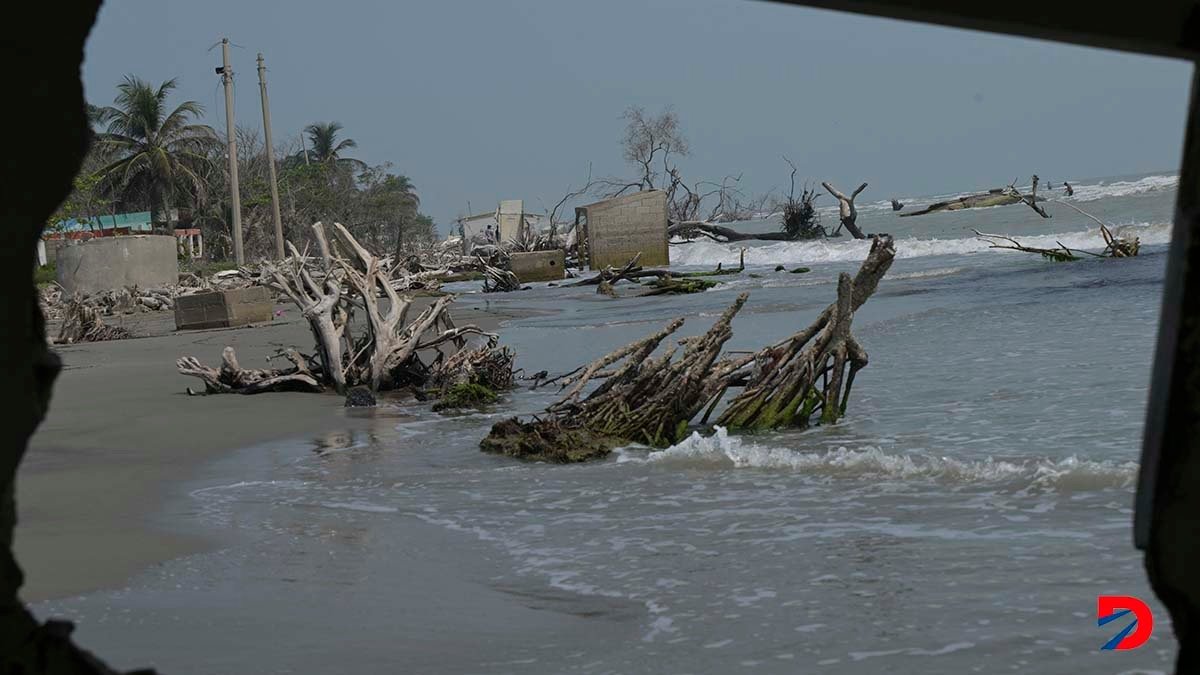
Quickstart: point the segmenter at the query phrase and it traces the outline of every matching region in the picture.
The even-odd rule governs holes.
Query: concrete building
[[[501,200],[495,211],[462,217],[457,222],[462,240],[463,253],[469,255],[472,249],[477,246],[497,244],[518,238],[522,232],[538,231],[543,219],[542,215],[525,213],[522,200]]]
[[[576,208],[576,231],[579,238],[582,258],[591,269],[599,269],[610,265],[616,267],[624,266],[636,254],[641,253],[640,264],[644,266],[669,266],[667,194],[660,190],[650,190],[622,196]]]
[[[520,238],[525,228],[523,200],[502,200],[499,205],[497,212],[497,218],[500,241],[506,241]]]

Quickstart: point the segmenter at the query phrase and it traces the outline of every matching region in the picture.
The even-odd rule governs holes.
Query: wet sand
[[[207,363],[218,363],[223,346],[234,346],[243,365],[259,368],[276,348],[294,345],[306,351],[311,349],[312,337],[295,308],[280,306],[285,315],[262,327],[174,333],[171,312],[133,316],[123,322],[142,338],[60,347],[64,369],[56,383],[48,417],[33,438],[17,479],[19,518],[15,547],[27,579],[21,596],[32,602],[74,595],[119,584],[152,564],[204,550],[209,543],[195,536],[173,532],[160,508],[172,488],[192,478],[198,467],[236,449],[269,441],[308,436],[331,426],[350,428],[362,421],[346,417],[341,397],[331,394],[277,393],[253,396],[188,397],[184,388],[202,386],[198,380],[177,374],[174,362],[179,356],[192,355]],[[507,317],[503,311],[463,307],[455,312],[458,323],[472,322],[488,331]]]

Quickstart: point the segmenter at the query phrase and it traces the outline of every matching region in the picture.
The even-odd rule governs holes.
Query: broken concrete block
[[[551,251],[541,251],[525,253],[511,253],[510,258],[510,269],[521,282],[553,281],[564,279],[565,253],[560,249]]]
[[[261,286],[253,286],[248,288],[195,294],[177,297],[175,304],[176,327],[180,330],[235,327],[272,321],[274,303],[268,288]]]

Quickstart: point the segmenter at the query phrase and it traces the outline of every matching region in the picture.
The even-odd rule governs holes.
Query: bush
[[[799,200],[790,196],[783,205],[782,229],[787,232],[790,238],[800,240],[829,236],[825,229],[820,223],[819,215],[815,208],[814,203],[816,196],[815,190],[805,188]]]
[[[34,269],[34,280],[36,285],[41,286],[46,286],[56,281],[56,264],[52,262]]]

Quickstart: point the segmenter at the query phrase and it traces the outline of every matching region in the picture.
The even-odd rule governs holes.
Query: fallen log
[[[664,275],[658,278],[648,284],[649,290],[639,294],[638,297],[666,295],[688,294],[702,292],[716,286],[719,282],[696,277]]]
[[[696,236],[703,236],[721,243],[727,243],[751,240],[780,241],[796,241],[797,237],[784,230],[769,232],[743,232],[704,221],[683,221],[671,225],[668,229],[668,237],[672,238],[677,237],[685,239],[690,239]]]
[[[870,253],[853,279],[845,273],[839,278],[838,297],[811,325],[788,338],[749,355],[721,355],[722,346],[732,335],[732,321],[749,297],[743,293],[703,335],[687,338],[652,358],[665,339],[677,331],[685,320],[679,317],[651,335],[621,347],[572,372],[546,381],[559,384],[566,393],[531,420],[510,419],[496,424],[481,444],[483,450],[529,459],[557,462],[578,461],[602,457],[622,443],[642,443],[654,447],[665,447],[686,437],[693,419],[707,407],[701,424],[705,423],[730,388],[742,388],[718,420],[730,429],[773,429],[786,426],[805,428],[817,414],[822,423],[836,423],[845,413],[854,374],[867,364],[867,354],[849,333],[853,314],[872,294],[896,255],[891,237],[875,237]],[[603,381],[584,397],[584,389],[595,380]]]
[[[1052,217],[1036,204],[1047,199],[1037,196],[1038,177],[1033,175],[1031,195],[1025,196],[1015,186],[1015,182],[1004,188],[998,188],[990,190],[986,193],[981,193],[961,196],[954,199],[931,204],[923,209],[900,214],[900,217],[910,217],[945,211],[955,211],[974,208],[982,208],[1025,203],[1035,210],[1038,214],[1045,218]]]

